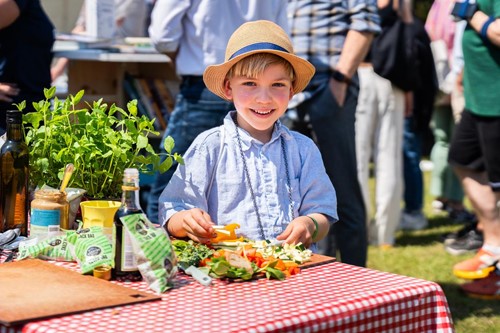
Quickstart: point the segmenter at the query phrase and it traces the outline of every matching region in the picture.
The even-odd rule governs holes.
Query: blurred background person
[[[439,83],[439,91],[435,104],[431,125],[434,137],[434,144],[432,148],[430,157],[433,167],[431,174],[430,192],[435,198],[431,205],[435,210],[446,212],[454,222],[466,224],[459,231],[442,235],[446,250],[452,254],[457,255],[469,252],[475,252],[482,246],[483,240],[482,232],[477,229],[477,223],[475,215],[469,212],[464,206],[464,193],[460,182],[448,162],[449,145],[456,124],[459,120],[465,104],[461,82],[461,74],[463,69],[462,38],[463,32],[466,26],[466,21],[455,22],[450,14],[452,8],[454,4],[454,0],[435,0],[428,14],[425,26],[432,40],[432,47]]]
[[[463,82],[465,101],[465,108],[453,135],[448,159],[458,176],[478,218],[479,226],[483,231],[484,243],[474,257],[458,263],[453,268],[453,273],[460,278],[480,280],[475,284],[468,284],[468,293],[474,289],[484,293],[484,296],[498,296],[500,292],[500,275],[495,273],[495,265],[500,259],[500,155],[497,150],[500,145],[500,84],[498,80],[500,74],[500,0],[478,0],[476,12],[464,10],[463,6],[471,6],[468,2],[455,4],[454,16],[467,21],[467,26],[463,34],[462,45],[464,60]]]
[[[151,15],[156,2],[156,0],[145,0],[146,4],[146,20],[144,30],[144,36],[149,36],[149,32],[148,30],[151,23]]]
[[[395,233],[401,218],[401,201],[403,193],[403,127],[405,114],[409,114],[413,106],[412,93],[410,87],[405,87],[406,91],[376,73],[371,62],[377,50],[373,43],[370,53],[358,70],[360,81],[360,91],[356,114],[356,152],[358,163],[358,176],[362,190],[364,202],[368,209],[371,205],[369,184],[370,170],[370,162],[373,161],[375,184],[375,212],[374,220],[368,220],[368,231],[371,244],[385,248],[393,247],[395,240]],[[394,22],[399,19],[408,25],[413,22],[410,1],[377,0],[377,5],[380,16],[382,29],[386,29]]]
[[[430,156],[433,163],[430,192],[435,198],[432,204],[434,209],[449,212],[449,217],[457,222],[466,222],[473,219],[473,215],[466,211],[463,204],[464,194],[460,183],[447,161],[450,140],[456,123],[459,119],[464,107],[463,92],[457,82],[463,68],[463,59],[461,47],[462,36],[466,21],[455,22],[450,14],[454,0],[435,0],[428,14],[425,27],[431,37],[434,57],[439,81],[439,92],[436,101],[432,119],[432,126],[434,137],[434,143]],[[452,99],[459,103],[452,104]]]
[[[4,134],[6,127],[6,110],[17,108],[11,104],[26,100],[27,104],[27,111],[32,110],[32,102],[36,102],[44,98],[43,88],[50,88],[51,83],[50,68],[53,56],[52,49],[55,40],[54,35],[54,27],[38,0],[0,0],[0,134]]]
[[[255,0],[238,0],[224,1],[202,0],[157,0],[152,13],[149,33],[154,45],[159,52],[167,54],[175,64],[177,73],[181,79],[179,92],[163,138],[170,136],[175,140],[175,152],[183,154],[198,134],[213,127],[221,125],[228,111],[234,110],[233,104],[219,97],[208,90],[203,81],[202,75],[207,66],[224,62],[225,51],[230,35],[244,22],[263,19],[275,22],[287,31],[286,0],[263,1]],[[158,201],[161,193],[176,170],[177,164],[164,173],[156,173],[149,195],[147,213],[152,222],[158,223]],[[159,149],[163,149],[163,139]]]
[[[366,54],[375,33],[380,31],[379,20],[375,0],[334,1],[328,0],[317,1],[303,0],[290,0],[288,5],[291,35],[296,54],[310,61],[316,67],[316,73],[308,86],[302,93],[295,95],[289,106],[289,112],[296,110],[298,123],[310,122],[313,137],[318,144],[328,174],[337,192],[339,221],[331,227],[328,235],[319,245],[320,252],[327,255],[337,257],[338,250],[342,262],[365,267],[367,256],[366,211],[357,176],[357,169],[355,145],[355,112],[358,99],[359,87],[356,70]],[[292,124],[291,129],[302,130]]]
[[[413,91],[412,105],[408,105],[409,113],[405,115],[403,135],[403,164],[404,190],[403,194],[404,204],[400,224],[400,228],[406,230],[421,230],[428,226],[428,221],[423,211],[424,193],[424,187],[423,174],[420,165],[422,154],[424,136],[427,132],[433,111],[433,107],[438,87],[430,39],[425,29],[424,23],[414,15],[412,27],[414,34],[414,40],[417,53],[417,61],[419,81],[420,83]]]

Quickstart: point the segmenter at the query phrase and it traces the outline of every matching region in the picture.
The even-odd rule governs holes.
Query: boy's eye
[[[283,83],[274,83],[273,86],[278,87],[284,87],[287,86]]]
[[[251,81],[245,81],[244,80],[243,85],[248,86],[255,86],[255,83]]]

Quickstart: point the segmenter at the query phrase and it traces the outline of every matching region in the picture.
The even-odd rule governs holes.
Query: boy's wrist
[[[314,226],[314,230],[312,234],[312,241],[314,242],[317,236],[319,228],[319,225],[316,219],[313,217],[309,215],[306,216],[313,222]]]

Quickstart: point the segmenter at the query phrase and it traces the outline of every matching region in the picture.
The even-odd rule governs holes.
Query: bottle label
[[[136,258],[134,254],[131,236],[128,231],[125,227],[123,227],[122,234],[122,238],[121,245],[122,243],[121,254],[121,261],[122,265],[121,270],[124,271],[137,271],[138,269]]]

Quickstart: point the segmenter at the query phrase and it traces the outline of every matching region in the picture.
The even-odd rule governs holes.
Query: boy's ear
[[[230,85],[230,83],[228,79],[225,79],[224,82],[224,92],[227,99],[232,100],[232,89]]]
[[[293,87],[290,87],[289,98],[289,100],[292,99],[292,98],[294,95]]]

